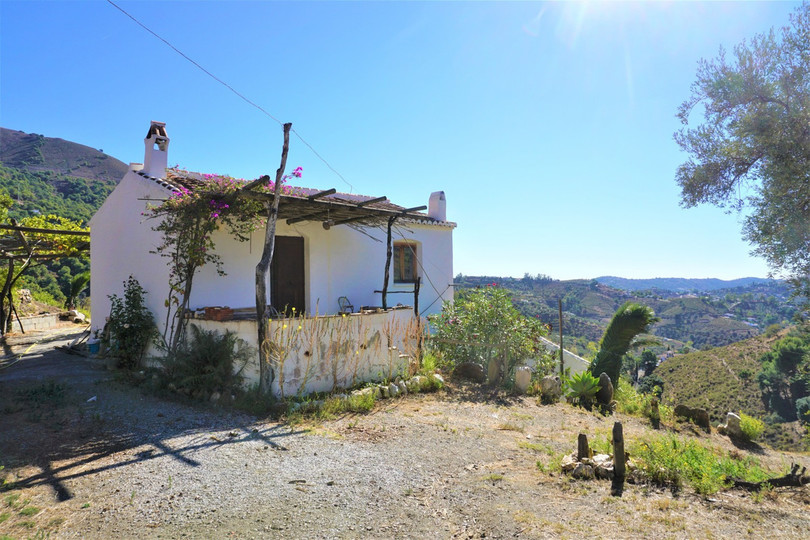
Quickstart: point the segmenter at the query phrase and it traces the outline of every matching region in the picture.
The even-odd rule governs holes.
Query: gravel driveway
[[[548,538],[593,536],[606,538],[671,537],[675,538],[768,536],[776,538],[803,538],[810,529],[810,500],[805,487],[758,500],[739,492],[725,492],[708,499],[630,486],[621,499],[609,497],[609,483],[571,481],[552,470],[556,459],[575,448],[577,432],[586,432],[594,439],[607,437],[614,421],[562,404],[540,407],[530,398],[506,398],[463,386],[433,395],[414,395],[380,404],[370,415],[351,415],[327,422],[291,426],[204,407],[192,407],[150,396],[120,384],[97,363],[53,349],[58,340],[30,348],[18,362],[0,369],[0,459],[7,482],[0,508],[0,532],[22,539],[40,532],[55,538],[426,538],[533,537]],[[52,378],[68,393],[53,401],[24,398]],[[635,418],[623,418],[627,439],[648,429]],[[808,458],[766,451],[761,459],[777,463]]]

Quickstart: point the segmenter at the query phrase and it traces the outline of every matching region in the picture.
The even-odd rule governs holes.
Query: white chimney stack
[[[144,165],[142,172],[152,177],[161,178],[165,178],[168,161],[168,153],[169,139],[166,132],[165,123],[161,122],[152,121],[145,142],[145,150]]]
[[[428,207],[428,215],[429,217],[439,221],[446,221],[446,204],[445,193],[442,191],[437,191],[430,195]]]

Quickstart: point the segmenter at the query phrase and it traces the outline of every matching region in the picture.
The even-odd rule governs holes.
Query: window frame
[[[394,242],[392,250],[393,281],[394,285],[403,284],[403,285],[416,283],[419,276],[419,270],[417,261],[419,245],[415,242],[409,241]],[[406,255],[409,251],[412,255],[411,264],[412,279],[407,279],[403,278],[406,263],[407,263]]]

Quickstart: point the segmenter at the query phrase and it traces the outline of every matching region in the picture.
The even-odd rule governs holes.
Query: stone
[[[594,471],[594,467],[590,465],[578,462],[571,473],[572,477],[579,479],[593,479],[595,476]]]
[[[609,461],[604,463],[599,463],[595,465],[594,472],[595,477],[599,479],[605,479],[612,480],[614,476],[614,469],[612,461]]]
[[[381,397],[385,399],[386,399],[390,397],[390,390],[388,386],[387,385],[383,385],[379,387],[379,388],[381,392]]]
[[[70,317],[71,320],[75,323],[80,323],[84,322],[86,318],[84,314],[81,313],[76,310],[70,310],[68,313]]]
[[[489,361],[488,365],[487,374],[487,382],[491,385],[496,385],[500,383],[502,376],[501,362],[498,358],[494,358]]]
[[[482,365],[474,362],[463,362],[456,366],[453,372],[454,377],[470,380],[478,383],[482,383],[486,381],[486,374]]]
[[[408,395],[408,391],[407,386],[405,382],[400,380],[401,381],[397,384],[400,394],[404,395]]]
[[[599,389],[596,395],[596,402],[603,405],[609,405],[613,399],[614,392],[614,388],[610,378],[604,371],[599,377]]]
[[[423,386],[426,382],[426,377],[422,376],[415,376],[410,380],[412,384],[412,388],[410,390],[413,392],[420,392]]]
[[[221,396],[220,392],[216,392],[216,391],[212,393],[210,397],[210,402],[215,403],[219,401],[221,397]]]
[[[726,420],[725,429],[726,434],[731,438],[738,439],[742,439],[743,435],[741,427],[741,418],[736,414],[732,412],[728,412]]]
[[[389,391],[389,395],[393,398],[398,396],[399,394],[399,388],[396,384],[392,383],[388,386]]]
[[[531,368],[527,366],[521,366],[516,369],[515,376],[515,386],[518,392],[522,394],[526,393],[528,389],[531,382],[532,372]]]
[[[443,377],[439,374],[438,373],[434,373],[429,376],[435,381],[438,382],[439,386],[444,386],[445,382]]]
[[[574,455],[569,454],[564,456],[561,461],[561,468],[563,472],[568,473],[574,470],[574,469],[579,462]]]
[[[545,376],[540,380],[541,400],[545,403],[554,403],[558,401],[562,394],[562,387],[560,378],[557,376]]]
[[[691,421],[708,432],[711,430],[710,425],[709,414],[705,409],[697,408],[692,408],[682,404],[676,406],[674,411],[676,416],[685,418]]]

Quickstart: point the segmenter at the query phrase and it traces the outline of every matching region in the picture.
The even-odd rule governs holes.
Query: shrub
[[[638,387],[638,391],[644,394],[651,394],[659,398],[660,398],[663,392],[664,384],[664,380],[657,374],[653,374],[643,377],[639,382]]]
[[[727,455],[693,440],[681,439],[671,435],[663,435],[630,442],[629,449],[638,468],[649,481],[661,485],[666,485],[679,488],[686,484],[690,485],[697,493],[705,495],[714,493],[725,487],[728,478],[736,478],[752,482],[761,481],[769,477],[761,467],[759,461],[750,457],[741,457]]]
[[[221,333],[204,330],[194,325],[190,325],[190,338],[179,347],[178,351],[164,360],[165,373],[168,382],[172,383],[179,389],[184,389],[197,396],[206,398],[214,392],[227,393],[241,389],[241,372],[247,363],[255,354],[255,350],[232,332]]]
[[[536,370],[541,371],[549,369],[548,361],[543,354],[545,350],[538,339],[547,333],[545,327],[537,320],[524,317],[514,306],[509,292],[493,284],[486,287],[461,291],[453,303],[445,303],[441,313],[429,318],[434,330],[432,342],[445,361],[452,366],[465,361],[472,361],[487,366],[490,359],[497,358],[501,351],[505,351],[506,361],[503,374],[509,375],[518,363],[528,358],[539,358],[540,365],[535,365]]]
[[[157,331],[152,314],[145,305],[144,296],[146,292],[134,277],[130,276],[124,283],[124,295],[123,299],[114,294],[109,296],[111,303],[111,310],[108,324],[109,336],[108,345],[111,353],[119,357],[121,367],[128,369],[134,369],[138,367],[151,341],[157,337]]]
[[[566,390],[566,396],[575,404],[590,410],[594,402],[597,393],[599,389],[599,379],[595,377],[590,373],[586,371],[581,373],[575,374],[565,382]]]
[[[741,412],[740,417],[740,426],[744,440],[749,441],[757,441],[762,434],[765,426],[763,421]]]
[[[801,422],[806,424],[810,424],[810,396],[808,397],[801,398],[796,401],[796,409],[798,418]]]

